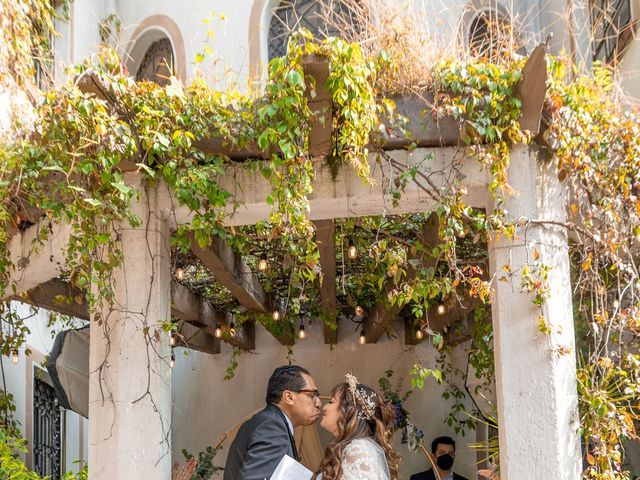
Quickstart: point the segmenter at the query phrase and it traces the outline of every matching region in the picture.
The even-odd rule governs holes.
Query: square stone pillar
[[[89,423],[88,459],[90,480],[140,479],[151,480],[169,480],[171,475],[171,370],[169,364],[171,354],[168,335],[160,331],[159,324],[170,319],[170,264],[169,229],[162,215],[156,187],[150,187],[146,193],[137,174],[127,174],[126,182],[143,193],[140,199],[133,201],[132,209],[142,220],[142,225],[134,229],[127,224],[119,226],[123,262],[113,273],[115,303],[112,310],[103,312],[101,324],[91,319],[90,354]]]
[[[562,227],[543,225],[530,225],[526,228],[518,228],[516,239],[510,240],[503,236],[489,245],[489,255],[496,297],[492,307],[500,452],[500,471],[502,480],[577,480],[581,478],[581,459],[576,374],[575,345],[567,234]],[[507,200],[505,206],[511,219],[547,220],[565,222],[566,188],[558,181],[553,161],[539,160],[533,148],[520,146],[512,149],[509,182],[518,193]],[[546,264],[551,267],[548,279],[551,294],[541,308],[533,305],[533,294],[521,292],[521,269],[526,262]],[[542,312],[553,331],[550,335],[539,331],[538,320]],[[507,264],[513,273],[509,275],[502,269]]]

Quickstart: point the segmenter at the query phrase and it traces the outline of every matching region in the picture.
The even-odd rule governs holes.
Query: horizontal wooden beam
[[[223,239],[213,236],[209,247],[202,248],[191,233],[190,239],[192,252],[214,276],[216,280],[226,287],[237,300],[247,309],[265,313],[270,311],[268,298],[257,277],[239,254],[234,251]]]
[[[183,285],[173,279],[171,288],[172,300],[172,316],[196,326],[216,339],[219,350],[220,339],[215,338],[215,331],[219,324],[224,332],[228,332],[230,321],[230,314],[218,311],[212,306],[210,302]],[[232,336],[227,334],[223,335],[222,340],[232,345],[245,350],[255,350],[255,328],[251,321],[244,324],[236,327],[236,335]]]
[[[183,347],[205,353],[214,354],[220,354],[220,343],[218,339],[201,329],[187,322],[179,322],[177,330],[178,336],[177,347]]]
[[[323,312],[331,316],[337,316],[336,281],[336,260],[335,237],[335,228],[333,220],[320,220],[315,222],[316,238],[318,244],[319,256],[322,278],[321,276],[320,295]],[[325,324],[324,327],[324,344],[337,344],[337,324],[335,329]]]
[[[488,188],[490,176],[477,160],[471,157],[467,149],[450,148],[417,149],[410,152],[399,150],[386,152],[387,159],[379,164],[375,154],[370,155],[369,160],[372,165],[371,182],[365,184],[350,167],[346,166],[334,180],[330,167],[322,160],[314,160],[315,176],[308,215],[311,220],[318,220],[378,215],[384,213],[388,215],[425,212],[433,210],[436,203],[433,196],[434,187],[440,194],[455,180],[460,180],[467,190],[462,200],[472,206],[486,209],[490,207],[491,195]],[[229,201],[229,205],[240,202],[236,210],[229,206],[227,222],[233,225],[251,225],[267,219],[273,208],[265,201],[273,189],[269,180],[263,177],[260,168],[249,169],[240,164],[227,166],[225,175],[220,178],[221,187],[234,194],[233,201]],[[190,222],[194,214],[186,207],[181,205],[167,188],[159,192],[161,196],[166,196],[165,203],[172,214],[170,219],[176,226]],[[408,182],[396,206],[390,200],[392,180],[401,172],[412,167],[417,167],[415,179]],[[513,147],[512,156],[520,154],[529,155],[528,147]]]
[[[13,298],[16,300],[57,313],[85,320],[90,320],[88,305],[83,292],[69,283],[58,278],[54,278],[28,291],[24,292],[20,295]]]

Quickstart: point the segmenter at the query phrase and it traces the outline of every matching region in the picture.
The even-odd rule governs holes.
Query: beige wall
[[[258,327],[256,333],[257,352],[242,354],[235,377],[229,381],[222,381],[229,362],[230,349],[224,346],[220,355],[190,353],[184,357],[182,348],[176,352],[177,364],[173,372],[173,459],[182,459],[182,447],[194,454],[215,443],[235,422],[263,406],[267,380],[274,368],[287,362],[287,349],[279,344],[262,328]],[[405,376],[404,388],[409,388],[409,371],[418,357],[429,366],[435,365],[435,350],[427,344],[407,349],[398,338],[394,339],[382,338],[378,344],[359,346],[353,323],[343,322],[340,329],[338,346],[331,349],[323,343],[321,326],[316,323],[307,327],[308,337],[294,348],[293,362],[309,369],[323,395],[328,394],[333,386],[344,379],[344,373],[353,372],[361,382],[377,388],[377,380],[388,368],[393,368],[398,376]],[[465,446],[476,438],[473,433],[464,438],[458,436],[442,422],[452,404],[441,399],[443,388],[430,379],[423,391],[416,392],[407,404],[415,424],[424,431],[428,442],[437,435],[451,435],[459,442],[455,470],[471,479],[475,479],[475,452]],[[406,445],[401,445],[396,434],[396,449],[402,455],[401,478],[409,479],[410,474],[426,469],[425,456],[410,453]],[[465,366],[466,358],[463,347],[459,347],[456,353],[461,368]],[[216,464],[223,465],[226,458],[226,448],[216,459]],[[328,441],[328,436],[321,431],[323,443]],[[402,339],[404,334],[401,329],[396,335]]]

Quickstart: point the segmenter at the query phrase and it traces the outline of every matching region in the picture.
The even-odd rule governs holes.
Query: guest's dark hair
[[[436,454],[435,453],[439,444],[448,445],[454,446],[453,447],[455,451],[455,441],[450,437],[446,436],[442,436],[435,439],[434,439],[431,445],[431,447],[432,453]]]
[[[277,404],[281,400],[283,392],[286,390],[294,391],[295,392],[304,389],[306,383],[303,374],[309,375],[308,371],[302,367],[294,365],[289,365],[276,368],[269,379],[267,388],[266,401],[267,404]]]
[[[391,445],[392,427],[394,416],[392,408],[373,390],[368,386],[358,383],[357,386],[371,402],[370,419],[365,415],[363,407],[350,391],[349,383],[340,383],[333,390],[331,394],[339,403],[338,435],[330,441],[326,448],[324,458],[316,474],[315,479],[322,473],[322,480],[336,480],[341,478],[343,473],[342,464],[343,451],[352,440],[362,438],[369,438],[380,446],[385,454],[390,474],[390,480],[398,480],[398,469],[400,458]]]

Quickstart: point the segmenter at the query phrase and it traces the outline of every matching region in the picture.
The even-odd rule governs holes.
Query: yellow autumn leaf
[[[592,256],[590,253],[587,259],[583,264],[582,267],[583,271],[587,271],[590,267],[592,262]]]

